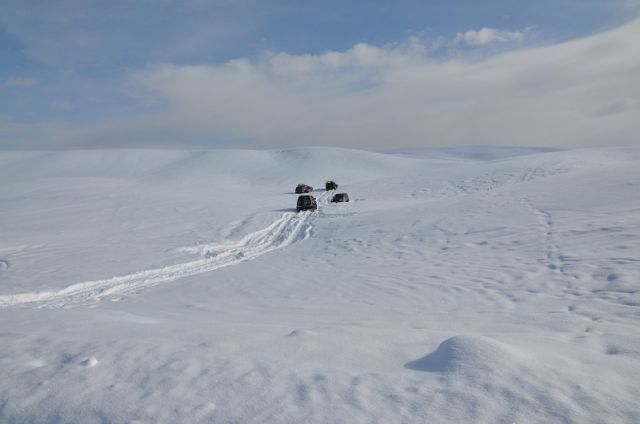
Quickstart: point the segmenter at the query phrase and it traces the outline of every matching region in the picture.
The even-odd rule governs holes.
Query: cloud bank
[[[458,33],[455,38],[454,42],[472,45],[485,45],[495,43],[503,43],[523,40],[525,36],[526,31],[509,31],[492,28],[486,28],[486,27],[479,30],[469,30],[463,33]]]
[[[327,145],[374,149],[483,144],[569,147],[614,144],[637,144],[640,129],[640,20],[635,20],[621,27],[585,38],[555,45],[516,50],[480,59],[434,56],[430,46],[413,37],[404,43],[382,46],[358,44],[345,51],[295,55],[279,52],[266,52],[254,59],[240,58],[222,64],[193,66],[162,65],[132,71],[129,82],[132,96],[145,112],[117,120],[78,128],[59,124],[32,128],[30,138],[65,140],[69,146],[101,147],[118,145],[167,146],[189,142],[200,145],[233,144],[256,147],[277,147],[311,145]],[[482,45],[520,41],[526,32],[485,29],[457,34],[454,41],[471,45]]]

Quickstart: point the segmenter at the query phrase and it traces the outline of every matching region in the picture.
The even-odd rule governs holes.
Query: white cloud
[[[479,46],[497,43],[505,43],[519,41],[523,40],[527,31],[509,31],[492,28],[486,28],[486,27],[479,30],[469,30],[463,33],[458,33],[454,40],[454,44],[465,44],[475,46]]]
[[[640,66],[640,19],[614,30],[568,43],[506,53],[480,61],[432,59],[415,39],[399,45],[381,47],[359,44],[346,51],[312,55],[266,54],[257,61],[237,60],[218,66],[165,66],[136,72],[134,81],[160,104],[168,105],[168,109],[154,118],[186,132],[230,135],[243,139],[256,140],[265,145],[340,145],[370,148],[478,143],[487,144],[544,145],[567,146],[638,142],[635,134],[640,132],[635,108],[610,106],[634,104],[640,97],[640,86],[637,77]]]
[[[415,39],[399,44],[379,47],[361,43],[345,51],[311,55],[295,55],[273,52],[264,54],[255,60],[239,59],[212,66],[188,66],[164,65],[136,71],[131,75],[131,86],[148,113],[117,121],[81,128],[49,128],[58,138],[77,144],[86,143],[130,145],[148,143],[154,145],[178,144],[191,139],[249,140],[253,146],[331,145],[375,149],[380,148],[483,144],[569,147],[608,144],[637,144],[640,131],[637,106],[640,101],[640,19],[618,28],[589,37],[560,44],[508,52],[480,60],[431,57],[428,49]]]

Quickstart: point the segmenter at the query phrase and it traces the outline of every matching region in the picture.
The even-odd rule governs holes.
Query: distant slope
[[[559,149],[544,148],[522,147],[488,146],[468,146],[464,147],[450,147],[436,148],[414,149],[402,149],[385,151],[386,153],[412,157],[418,157],[436,159],[459,159],[480,160],[487,161],[525,155],[553,152],[559,151]]]

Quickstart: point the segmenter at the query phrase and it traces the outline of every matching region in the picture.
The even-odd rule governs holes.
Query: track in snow
[[[179,248],[183,252],[200,253],[202,257],[196,260],[154,269],[145,270],[105,279],[76,283],[58,291],[30,292],[0,296],[0,308],[35,303],[42,307],[65,307],[95,303],[107,297],[114,298],[139,291],[143,289],[182,278],[205,273],[253,259],[264,254],[290,245],[298,241],[307,239],[311,233],[311,221],[312,212],[285,212],[282,216],[266,228],[251,233],[236,241],[200,246]],[[319,205],[326,203],[327,191],[319,196],[318,201]]]

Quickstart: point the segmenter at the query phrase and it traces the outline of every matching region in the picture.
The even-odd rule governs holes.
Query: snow
[[[199,151],[115,150],[0,153],[0,422],[154,422],[336,422],[639,423],[638,401],[640,394],[640,149],[628,147],[557,151],[478,147],[384,153],[327,148],[258,151],[230,150]],[[301,182],[317,187],[318,212],[296,213],[294,187]],[[351,196],[350,203],[332,204],[322,186],[330,178]]]

